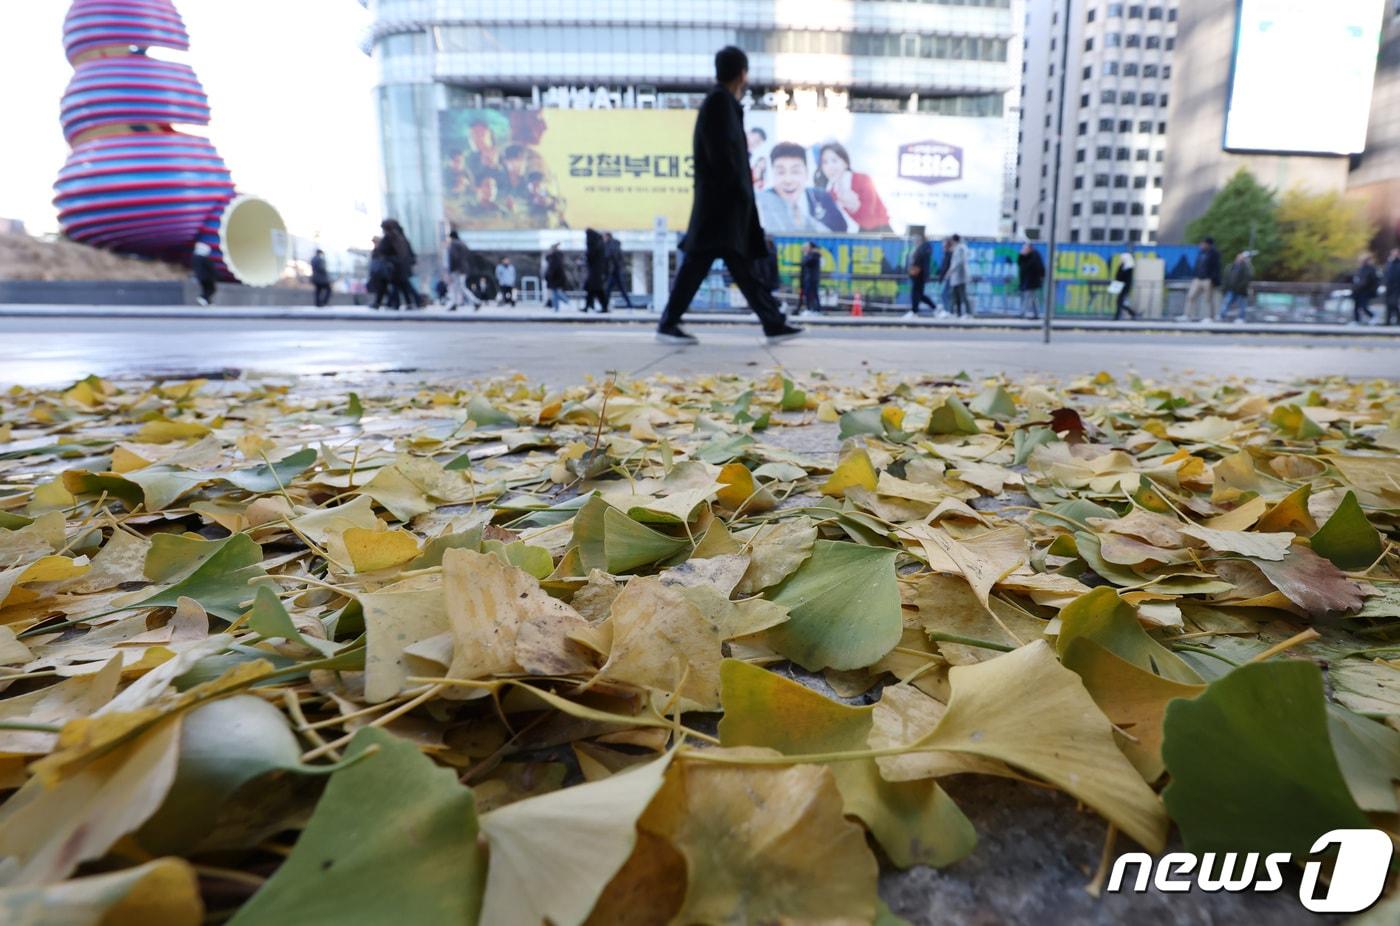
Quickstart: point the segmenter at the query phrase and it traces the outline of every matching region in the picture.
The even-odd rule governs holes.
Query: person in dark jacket
[[[468,286],[468,278],[471,268],[470,248],[461,239],[458,231],[454,229],[449,234],[447,253],[448,271],[449,311],[455,311],[461,306],[471,302],[477,310],[481,307],[481,301],[473,295]]]
[[[1205,322],[1213,321],[1217,313],[1218,295],[1222,280],[1222,269],[1221,258],[1212,237],[1206,237],[1200,243],[1193,273],[1193,277],[1188,290],[1184,312],[1184,319]],[[1197,320],[1197,307],[1203,298],[1206,304],[1204,314]]]
[[[328,271],[326,257],[323,250],[317,249],[310,262],[311,272],[311,281],[315,291],[314,301],[315,307],[325,307],[331,299],[331,279]]]
[[[765,255],[763,232],[758,219],[740,102],[748,77],[748,59],[742,50],[729,45],[715,55],[716,86],[708,93],[698,113],[693,138],[694,176],[694,200],[685,242],[685,258],[673,282],[671,293],[656,333],[658,342],[686,345],[698,342],[680,328],[680,321],[715,260],[723,260],[750,307],[759,318],[770,344],[796,337],[802,330],[789,325],[772,294],[765,292],[753,273],[753,261]]]
[[[935,313],[944,317],[949,314],[947,307],[952,303],[952,283],[949,278],[949,273],[951,268],[954,246],[953,238],[950,237],[943,239],[939,267],[936,275],[936,279],[940,286],[940,297],[943,307]]]
[[[1223,282],[1224,300],[1220,317],[1220,321],[1226,321],[1234,308],[1238,307],[1237,321],[1242,323],[1247,320],[1248,299],[1250,286],[1253,280],[1253,271],[1250,251],[1241,251],[1224,273]]]
[[[620,242],[610,233],[603,234],[606,259],[607,275],[605,288],[604,307],[608,306],[614,288],[619,292],[624,300],[624,305],[629,309],[633,308],[627,286],[624,282],[624,256]]]
[[[799,312],[808,312],[819,313],[821,308],[820,299],[821,271],[821,253],[815,242],[809,241],[804,246],[803,255],[800,267]]]
[[[1027,318],[1038,318],[1041,310],[1046,272],[1045,263],[1038,250],[1029,241],[1024,243],[1017,258],[1018,274],[1018,282],[1023,316]]]
[[[566,268],[564,256],[557,242],[550,247],[545,256],[545,284],[549,292],[549,303],[555,312],[559,312],[561,304],[569,301],[566,294],[569,287],[569,280]]]
[[[1115,273],[1113,286],[1116,290],[1116,297],[1114,321],[1119,320],[1125,312],[1134,319],[1138,317],[1137,313],[1131,306],[1135,273],[1135,262],[1131,253],[1125,252],[1119,258],[1118,268]]]
[[[412,271],[416,261],[416,255],[400,223],[395,219],[385,219],[381,224],[385,253],[388,260],[391,286],[396,290],[395,302],[402,300],[406,308],[413,309],[423,308],[425,301],[416,289],[412,281]]]
[[[211,257],[212,249],[207,243],[199,242],[194,247],[191,262],[192,273],[200,288],[200,294],[197,298],[197,303],[202,306],[207,306],[211,304],[214,298],[217,287],[217,269]]]
[[[1354,324],[1362,324],[1363,316],[1368,324],[1373,318],[1369,306],[1371,301],[1377,295],[1380,285],[1380,277],[1371,254],[1367,253],[1362,256],[1352,279],[1352,287],[1351,291],[1354,307]]]
[[[925,304],[933,311],[938,311],[937,303],[925,292],[932,275],[932,244],[920,233],[915,238],[915,246],[912,252],[907,272],[910,280],[911,306],[905,317],[916,317],[919,313],[921,305]]]
[[[387,245],[383,236],[377,236],[372,239],[372,247],[369,264],[369,277],[367,283],[367,291],[375,297],[371,307],[378,310],[385,302],[392,311],[398,309],[398,294],[393,286]]]
[[[588,312],[597,300],[599,313],[608,313],[608,296],[606,287],[608,273],[606,244],[602,235],[592,228],[587,228],[585,232],[585,279],[584,283],[585,303],[582,312]]]
[[[1385,299],[1386,310],[1385,319],[1385,325],[1400,324],[1400,248],[1395,248],[1390,252],[1389,257],[1384,269]]]

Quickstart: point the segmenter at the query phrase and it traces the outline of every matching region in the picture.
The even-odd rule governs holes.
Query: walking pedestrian
[[[1211,322],[1216,316],[1218,307],[1218,293],[1222,280],[1222,270],[1221,259],[1213,238],[1208,236],[1203,239],[1199,245],[1192,278],[1187,295],[1183,318],[1189,321]],[[1197,307],[1202,300],[1206,302],[1204,313],[1197,319]]]
[[[582,311],[587,313],[597,301],[599,314],[608,313],[608,296],[606,284],[608,274],[606,245],[603,237],[595,229],[589,228],[585,230],[585,280],[584,284],[585,302]]]
[[[609,304],[614,287],[622,296],[625,307],[629,309],[633,308],[628,289],[624,282],[624,256],[620,242],[610,233],[603,233],[607,272],[607,277],[603,302],[605,311]]]
[[[315,307],[325,307],[331,299],[331,279],[328,271],[326,257],[323,250],[317,248],[310,262],[311,274],[311,281],[315,291],[314,300]]]
[[[905,316],[909,318],[917,317],[922,304],[927,304],[930,309],[937,313],[938,306],[925,290],[930,278],[932,266],[932,245],[922,233],[915,236],[915,244],[907,271],[910,279],[911,297],[911,307]]]
[[[1395,324],[1400,326],[1400,248],[1395,248],[1390,252],[1389,257],[1384,269],[1385,299],[1385,325]]]
[[[935,312],[936,317],[947,317],[951,314],[948,309],[951,303],[951,285],[948,280],[948,274],[951,264],[953,249],[953,242],[951,238],[945,238],[942,242],[942,249],[937,277],[940,287],[940,301],[942,308]]]
[[[764,291],[752,271],[752,261],[765,255],[764,236],[758,220],[743,121],[744,113],[740,103],[748,78],[748,58],[742,50],[728,45],[715,55],[716,86],[708,93],[697,115],[693,138],[694,200],[685,242],[685,259],[677,274],[655,337],[662,343],[689,345],[698,341],[681,328],[680,321],[716,259],[723,260],[752,310],[758,316],[769,343],[776,343],[802,334],[801,329],[789,325],[772,294]]]
[[[808,312],[820,314],[821,253],[814,241],[808,241],[804,246],[800,269],[799,302],[799,313]]]
[[[1226,322],[1234,308],[1239,307],[1235,322],[1244,323],[1247,319],[1249,289],[1253,279],[1251,252],[1241,251],[1224,273],[1223,282],[1224,300],[1219,321]]]
[[[959,317],[972,315],[972,308],[967,295],[967,287],[969,280],[968,251],[959,234],[950,237],[951,247],[948,270],[945,278],[950,291],[953,313]]]
[[[401,300],[407,309],[421,309],[425,303],[424,297],[417,291],[412,281],[411,274],[416,261],[416,255],[400,223],[395,219],[389,218],[380,223],[388,263],[391,287],[396,291],[394,298],[395,306]]]
[[[508,257],[502,256],[496,266],[495,271],[500,301],[509,306],[515,306],[515,290],[517,279],[517,270]]]
[[[194,247],[191,259],[191,271],[200,288],[200,294],[195,301],[201,306],[209,306],[213,301],[217,287],[217,270],[211,257],[212,249],[207,243],[197,242]]]
[[[1110,291],[1115,293],[1116,297],[1114,320],[1120,320],[1125,312],[1134,319],[1138,317],[1137,312],[1132,308],[1131,303],[1135,273],[1135,262],[1131,253],[1125,251],[1119,258],[1118,267],[1113,282],[1110,286]]]
[[[1354,315],[1353,324],[1362,324],[1363,315],[1367,324],[1374,318],[1368,305],[1377,294],[1380,284],[1380,277],[1371,254],[1367,253],[1361,257],[1352,279],[1352,296],[1354,307]]]
[[[1019,287],[1022,315],[1027,318],[1039,318],[1046,272],[1044,261],[1035,247],[1028,241],[1023,244],[1017,258]]]
[[[460,238],[458,231],[454,229],[450,232],[447,251],[449,286],[449,311],[456,311],[459,307],[471,302],[478,311],[482,304],[470,291],[468,284],[468,277],[471,268],[470,249]]]
[[[376,310],[387,302],[390,309],[398,309],[398,294],[393,290],[386,244],[382,236],[375,236],[372,240],[372,247],[370,255],[367,291],[375,297],[371,307]]]
[[[545,257],[545,284],[549,292],[549,304],[556,313],[560,311],[561,303],[569,302],[566,292],[569,287],[569,280],[566,268],[564,256],[557,242],[551,245]]]

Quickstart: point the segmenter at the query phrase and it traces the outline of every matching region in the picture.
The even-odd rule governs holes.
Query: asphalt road
[[[649,329],[636,325],[415,321],[390,325],[352,320],[199,319],[0,317],[0,384],[60,384],[93,373],[109,377],[205,374],[223,372],[306,375],[410,372],[431,377],[477,378],[519,371],[550,384],[572,383],[587,375],[750,373],[780,368],[805,376],[817,370],[841,378],[881,371],[898,375],[1039,374],[1061,378],[1096,372],[1178,378],[1192,374],[1235,375],[1279,381],[1338,374],[1359,378],[1400,377],[1400,339],[1358,336],[1325,338],[1194,332],[1059,332],[1049,347],[1032,331],[828,327],[811,330],[801,339],[771,348],[763,344],[757,324],[709,325],[697,329],[702,345],[681,349],[655,344]]]

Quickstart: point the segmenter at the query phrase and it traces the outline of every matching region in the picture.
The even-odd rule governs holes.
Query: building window
[[[1076,176],[1074,179],[1073,188],[1076,190],[1082,190],[1084,186],[1084,178],[1081,176]]]
[[[1082,148],[1077,150],[1076,155],[1076,163],[1084,163],[1086,159],[1087,151]]]
[[[1104,48],[1117,48],[1122,46],[1123,38],[1120,33],[1108,33],[1104,35]]]
[[[1053,89],[1047,91],[1046,96],[1046,100],[1047,104],[1053,102]]]
[[[1162,78],[1167,79],[1171,78],[1172,73],[1172,69],[1171,65],[1163,65],[1161,69],[1161,74]]]
[[[1153,216],[1158,216],[1160,212],[1160,206],[1155,204],[1151,206],[1150,214]]]
[[[1098,123],[1098,130],[1105,132],[1112,132],[1114,128],[1114,121],[1110,118],[1101,118]]]
[[[1088,122],[1080,122],[1078,125],[1078,129],[1077,134],[1081,136],[1087,135],[1088,131]]]
[[[1174,8],[1168,10],[1167,18],[1169,22],[1176,22],[1178,18],[1178,11]]]
[[[1129,148],[1123,147],[1116,148],[1115,158],[1119,161],[1128,161],[1131,157],[1131,152]]]
[[[1105,231],[1100,228],[1090,229],[1090,242],[1102,242],[1105,238]]]
[[[1160,37],[1156,36],[1146,36],[1145,47],[1148,49],[1159,49],[1161,42]]]
[[[1108,208],[1108,203],[1104,201],[1094,201],[1091,205],[1091,210],[1093,215],[1102,215],[1107,214]]]
[[[1141,96],[1141,104],[1145,106],[1156,106],[1157,98],[1155,93],[1145,92]]]
[[[1076,217],[1080,216],[1082,211],[1081,204],[1077,203],[1073,203],[1071,210],[1071,214]]]
[[[1165,135],[1167,132],[1167,124],[1165,121],[1157,122],[1157,134]]]
[[[1091,8],[1087,13],[1086,22],[1093,23],[1096,19],[1097,10]],[[1058,17],[1058,13],[1057,12],[1054,17],[1056,21]]]
[[[1120,94],[1120,103],[1127,105],[1132,105],[1137,103],[1137,95],[1135,91],[1125,90]]]
[[[1142,231],[1138,229],[1134,229],[1128,231],[1128,241],[1136,243],[1141,242],[1142,238]]]
[[[1118,124],[1118,131],[1125,133],[1132,131],[1132,124],[1131,120],[1125,120],[1120,120]]]
[[[1132,19],[1139,19],[1143,18],[1143,7],[1140,5],[1130,5],[1127,9],[1127,18]]]
[[[1088,37],[1085,42],[1084,49],[1087,52],[1093,50],[1094,46],[1094,42],[1093,37]]]
[[[1142,76],[1145,78],[1156,78],[1159,74],[1158,66],[1153,64],[1147,64],[1142,66]]]
[[[1174,50],[1174,37],[1168,37],[1165,39],[1164,46],[1165,50],[1170,51]]]
[[[1145,189],[1147,185],[1147,176],[1135,176],[1133,179],[1132,185],[1134,189]]]
[[[1130,214],[1136,216],[1141,216],[1144,212],[1143,204],[1139,202],[1131,203]]]
[[[1139,162],[1147,162],[1149,158],[1149,151],[1146,149],[1138,149],[1135,154],[1135,160]]]
[[[1160,190],[1163,186],[1163,178],[1159,176],[1153,178],[1153,187]]]
[[[1120,3],[1109,3],[1107,6],[1106,15],[1111,18],[1122,18],[1124,13],[1124,4]]]
[[[1115,91],[1110,89],[1101,91],[1101,103],[1106,104],[1112,104],[1117,102],[1117,95]]]
[[[1077,229],[1072,229],[1070,233],[1070,239],[1072,243],[1078,243],[1080,240],[1080,231]]]
[[[1106,76],[1115,76],[1119,74],[1119,63],[1116,61],[1109,61],[1103,63],[1103,74]]]
[[[1052,117],[1049,113],[1045,116],[1044,125],[1045,128],[1050,128],[1052,123]]]
[[[1095,174],[1094,183],[1095,188],[1109,188],[1110,176],[1106,174]]]
[[[1168,94],[1163,93],[1160,98],[1160,105],[1165,108],[1168,104]]]
[[[1143,133],[1151,133],[1153,130],[1153,123],[1149,120],[1145,120],[1138,123],[1138,132]]]
[[[1084,66],[1082,73],[1082,80],[1088,80],[1092,79],[1092,66]]]
[[[1043,179],[1048,177],[1048,165],[1042,163],[1041,172],[1041,176]]]
[[[1142,41],[1141,36],[1134,34],[1129,34],[1126,38],[1125,47],[1132,48],[1140,47]]]
[[[1109,231],[1109,240],[1115,242],[1120,242],[1124,240],[1124,231],[1121,229],[1113,229]]]
[[[1090,106],[1090,95],[1086,93],[1081,95],[1080,102],[1081,108],[1086,108]]]
[[[1159,21],[1163,19],[1163,11],[1161,7],[1154,6],[1147,9],[1147,18],[1151,21]]]
[[[1124,64],[1122,72],[1123,76],[1128,77],[1136,77],[1138,74],[1138,64],[1129,62]]]
[[[1099,160],[1108,160],[1112,158],[1113,152],[1112,148],[1108,146],[1099,146],[1096,150],[1096,158]]]
[[[1113,177],[1113,184],[1114,188],[1121,188],[1126,189],[1128,186],[1128,182],[1129,178],[1125,175],[1120,174]]]
[[[1122,215],[1126,214],[1126,204],[1122,202],[1115,202],[1112,204],[1111,213],[1114,215]]]

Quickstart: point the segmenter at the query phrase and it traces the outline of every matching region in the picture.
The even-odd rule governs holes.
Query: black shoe
[[[778,344],[795,338],[805,333],[805,329],[785,324],[780,328],[765,334],[767,344],[772,345]]]
[[[695,345],[699,343],[698,339],[682,330],[678,325],[659,326],[654,337],[658,343],[685,346]]]

